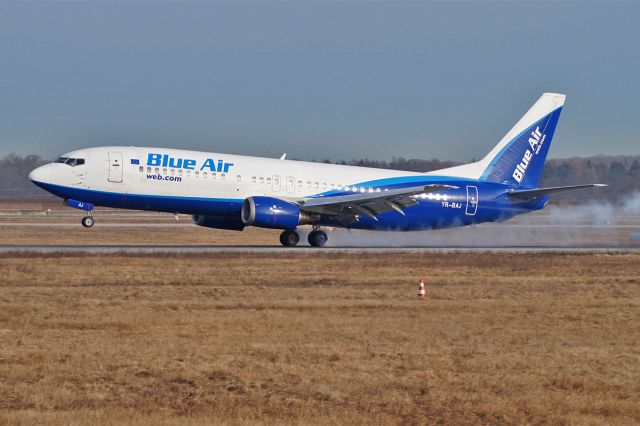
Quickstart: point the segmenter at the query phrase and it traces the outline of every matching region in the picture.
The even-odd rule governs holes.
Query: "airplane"
[[[95,206],[186,214],[192,215],[194,224],[204,227],[240,231],[249,226],[281,229],[280,242],[285,247],[294,247],[301,241],[297,228],[303,224],[313,227],[307,238],[310,246],[321,247],[327,243],[328,235],[322,228],[339,228],[390,231],[416,231],[466,226],[486,222],[502,222],[515,216],[544,208],[553,193],[607,185],[597,184],[543,188],[537,187],[566,96],[562,94],[544,93],[488,154],[479,161],[426,173],[411,172],[288,160],[285,155],[277,159],[171,149],[115,146],[80,149],[63,155],[54,162],[35,169],[28,176],[34,184],[64,200],[64,204],[88,212],[81,222],[87,229],[94,225],[93,211]]]

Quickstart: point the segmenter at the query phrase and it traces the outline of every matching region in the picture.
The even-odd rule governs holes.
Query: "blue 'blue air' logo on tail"
[[[520,162],[513,171],[512,177],[519,183],[521,183],[528,167],[535,154],[538,155],[540,150],[543,145],[547,135],[541,132],[538,125],[535,130],[531,132],[529,139],[530,149],[527,148]]]
[[[535,188],[539,181],[547,154],[553,137],[562,108],[558,108],[531,125],[507,144],[492,160],[480,179],[491,182],[497,182],[517,187],[528,188]]]

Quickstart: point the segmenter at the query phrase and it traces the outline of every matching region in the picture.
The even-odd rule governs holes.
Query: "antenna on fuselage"
[[[280,158],[280,160],[286,160],[286,157],[287,153],[283,153],[283,154]]]

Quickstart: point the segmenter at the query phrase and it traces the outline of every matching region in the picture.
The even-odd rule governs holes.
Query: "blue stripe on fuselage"
[[[542,208],[547,198],[528,202],[512,203],[506,194],[506,186],[496,183],[480,182],[437,176],[413,176],[370,181],[352,186],[377,187],[383,189],[434,183],[450,184],[458,187],[439,191],[440,195],[447,195],[449,201],[461,204],[456,208],[444,208],[441,198],[425,199],[419,198],[417,205],[404,209],[404,216],[394,211],[380,214],[377,221],[364,216],[347,227],[359,229],[398,230],[412,230],[435,229],[467,225],[481,222],[506,220],[518,214]],[[57,196],[66,199],[75,199],[102,206],[129,209],[204,215],[239,215],[243,199],[168,196],[139,194],[129,194],[70,187],[39,182],[33,182],[37,185]],[[478,187],[480,205],[475,215],[466,215],[466,185]],[[342,226],[332,218],[322,219],[321,224],[331,226]],[[332,194],[337,195],[345,192],[334,190]],[[317,196],[327,196],[326,192]]]
[[[130,194],[77,188],[33,181],[35,184],[55,195],[65,199],[74,199],[92,203],[101,206],[127,209],[156,211],[174,213],[219,215],[232,214],[239,214],[242,205],[243,199],[168,196],[141,194]]]

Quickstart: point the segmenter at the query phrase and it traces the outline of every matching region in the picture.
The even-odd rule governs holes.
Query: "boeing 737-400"
[[[114,146],[82,149],[64,154],[54,162],[33,170],[28,177],[38,186],[63,199],[66,205],[88,211],[81,224],[88,228],[94,225],[93,211],[95,206],[187,214],[192,215],[194,224],[205,227],[240,231],[247,226],[281,229],[280,241],[283,246],[297,246],[300,238],[296,228],[309,224],[313,229],[307,237],[311,246],[323,246],[329,238],[322,228],[333,227],[376,230],[407,231],[436,229],[507,220],[517,215],[544,208],[551,193],[603,185],[593,184],[547,188],[537,187],[565,99],[563,94],[545,93],[483,159],[468,164],[425,173],[400,171],[287,160],[285,155],[276,159],[169,149]]]

